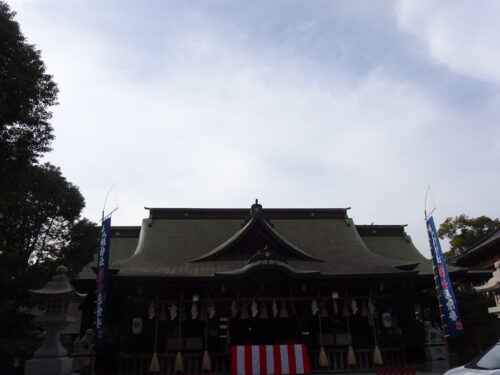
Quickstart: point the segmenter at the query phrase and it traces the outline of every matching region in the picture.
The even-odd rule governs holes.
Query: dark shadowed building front
[[[106,346],[120,374],[146,374],[154,351],[158,354],[162,374],[173,373],[176,355],[181,352],[185,373],[201,373],[203,351],[210,354],[212,373],[229,373],[230,347],[236,345],[304,344],[309,353],[313,370],[320,371],[319,352],[323,347],[328,359],[327,371],[366,370],[374,368],[373,353],[375,345],[379,346],[385,365],[401,365],[423,362],[423,342],[422,321],[438,318],[435,301],[429,300],[427,291],[434,289],[432,265],[414,246],[403,225],[355,225],[346,208],[324,209],[266,209],[256,202],[248,209],[149,208],[149,217],[143,220],[141,227],[112,227],[109,294],[106,321]],[[90,264],[76,282],[79,289],[90,293],[82,309],[82,332],[93,324],[95,275]],[[348,364],[349,345],[355,353],[356,364]],[[452,267],[452,273],[461,271]]]
[[[494,270],[494,265],[496,261],[500,260],[500,227],[487,235],[475,244],[461,254],[448,259],[448,264],[460,267],[466,267],[479,270]]]

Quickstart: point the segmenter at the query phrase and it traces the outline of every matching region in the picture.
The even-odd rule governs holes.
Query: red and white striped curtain
[[[309,359],[306,347],[302,344],[297,344],[293,345],[263,345],[241,346],[231,346],[231,375],[275,375],[298,374],[311,374],[311,369]]]

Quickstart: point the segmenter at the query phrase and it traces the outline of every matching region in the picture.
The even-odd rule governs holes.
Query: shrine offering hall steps
[[[320,368],[318,361],[319,355],[318,351],[310,351],[309,355],[311,363],[312,373],[320,373],[325,374],[334,372],[337,373],[366,373],[375,374],[375,367],[372,361],[373,350],[367,349],[359,349],[355,350],[357,363],[355,367],[347,365],[347,350],[338,349],[330,350],[326,349],[326,353],[329,360],[329,367],[324,368]],[[182,354],[184,362],[184,370],[183,374],[192,375],[229,375],[231,370],[230,363],[230,355],[223,353],[210,353],[212,368],[212,372],[203,372],[202,365],[203,352],[193,353],[186,352]],[[119,358],[119,375],[145,375],[149,374],[149,368],[151,361],[152,355],[124,355]],[[398,348],[390,349],[386,349],[382,348],[381,351],[385,366],[400,367],[407,366],[404,350]],[[160,375],[175,375],[174,366],[175,365],[176,353],[158,354],[160,365]]]

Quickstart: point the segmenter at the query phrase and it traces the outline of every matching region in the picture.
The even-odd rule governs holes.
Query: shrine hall
[[[285,348],[285,354],[294,361],[280,364],[303,370],[308,365],[312,372],[368,371],[381,362],[388,366],[414,365],[425,361],[422,345],[424,338],[422,321],[439,318],[436,300],[429,300],[427,291],[434,289],[432,262],[420,254],[402,225],[357,225],[348,214],[349,208],[265,208],[256,201],[251,207],[242,209],[206,208],[146,208],[149,214],[138,227],[112,227],[103,350],[117,374],[148,374],[153,354],[157,356],[161,374],[187,373],[237,374],[238,348],[261,348],[262,375],[266,370],[263,358],[267,349]],[[89,264],[75,282],[78,290],[88,293],[82,308],[81,332],[93,327],[95,304],[95,264]],[[462,272],[460,268],[450,267],[451,274]],[[245,349],[241,349],[241,362],[245,359]]]

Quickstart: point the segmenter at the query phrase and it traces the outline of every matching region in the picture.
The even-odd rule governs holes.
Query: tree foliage
[[[2,325],[0,332],[0,373],[10,366],[14,355],[30,355],[35,342],[34,327],[30,309],[39,302],[30,296],[26,289],[40,287],[50,279],[59,264],[68,266],[70,275],[75,275],[92,260],[98,241],[98,230],[94,224],[80,217],[84,205],[84,200],[78,188],[66,180],[58,168],[48,163],[40,164],[39,158],[50,149],[50,144],[55,135],[49,121],[52,115],[49,107],[57,103],[57,86],[46,70],[39,51],[24,38],[9,6],[0,0],[0,291],[0,321]]]
[[[455,217],[449,217],[439,226],[438,234],[441,239],[448,238],[450,245],[450,251],[447,256],[459,255],[497,228],[500,227],[500,222],[498,218],[494,219],[485,216],[481,216],[476,218],[470,218],[463,214]]]
[[[56,104],[58,89],[51,76],[46,73],[44,64],[37,49],[26,41],[20,30],[19,24],[14,20],[15,13],[11,12],[7,4],[0,1],[0,160],[5,161],[33,162],[39,155],[50,150],[50,143],[54,136],[49,121],[52,115],[49,109],[52,105]]]
[[[88,245],[79,238],[82,233],[86,233],[85,227],[95,227],[85,219],[80,219],[80,213],[84,206],[84,200],[77,187],[67,181],[62,175],[58,168],[47,163],[42,165],[31,165],[22,176],[18,176],[16,190],[2,191],[2,215],[0,219],[0,237],[3,241],[0,247],[0,254],[12,277],[19,278],[27,271],[40,266],[46,267],[71,257],[73,252],[78,252],[78,257],[71,260],[79,260],[74,264],[67,264],[73,274],[79,271],[78,266],[86,264],[91,261],[94,249],[79,249],[81,244]]]

